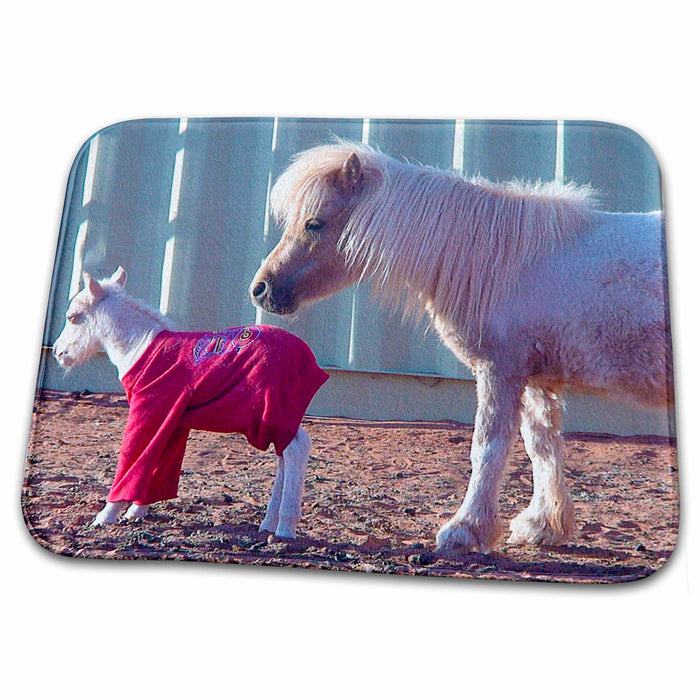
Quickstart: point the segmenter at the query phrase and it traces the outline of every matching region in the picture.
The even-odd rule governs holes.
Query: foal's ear
[[[83,281],[85,289],[88,290],[91,301],[93,304],[98,302],[104,297],[104,292],[98,281],[96,281],[89,273],[85,272],[83,274]]]
[[[353,151],[346,159],[341,167],[338,177],[338,181],[341,187],[346,190],[352,190],[359,184],[362,176],[362,169],[359,157]]]
[[[127,278],[127,274],[125,270],[120,265],[110,278],[109,281],[112,284],[122,289],[124,288]]]

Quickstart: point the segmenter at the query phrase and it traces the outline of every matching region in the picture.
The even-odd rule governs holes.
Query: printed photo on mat
[[[608,583],[641,580],[659,569],[673,551],[678,533],[679,503],[665,232],[658,163],[644,139],[622,126],[598,122],[235,118],[130,121],[96,133],[80,151],[70,172],[49,300],[22,499],[25,522],[36,541],[53,553],[82,558],[188,560],[462,578]]]

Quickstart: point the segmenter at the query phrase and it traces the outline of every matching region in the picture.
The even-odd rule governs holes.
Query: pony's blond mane
[[[363,279],[371,277],[380,291],[409,315],[426,307],[459,323],[461,327],[480,330],[496,305],[512,292],[524,267],[587,228],[593,218],[595,201],[592,189],[567,183],[520,182],[494,183],[481,178],[466,179],[455,173],[395,160],[367,146],[346,142],[318,147],[300,154],[278,180],[271,194],[272,211],[278,222],[292,227],[315,215],[324,200],[333,195],[335,178],[342,164],[352,152],[358,155],[362,168],[362,192],[338,241],[349,265]],[[410,287],[417,295],[407,294]]]

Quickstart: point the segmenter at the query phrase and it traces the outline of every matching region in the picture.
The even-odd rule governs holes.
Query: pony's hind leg
[[[498,495],[508,456],[519,422],[520,401],[525,379],[497,373],[492,366],[477,368],[477,383],[478,405],[471,451],[472,472],[465,498],[457,513],[439,531],[437,537],[437,552],[464,551],[489,552],[502,533],[502,527],[498,515]]]
[[[279,537],[293,539],[295,535],[295,528],[301,517],[301,503],[306,469],[311,447],[311,441],[308,434],[300,427],[295,437],[282,454],[283,468],[283,479],[279,509],[279,515],[274,534]]]
[[[521,432],[527,453],[532,463],[533,473],[533,494],[530,505],[511,522],[508,544],[524,544],[557,545],[569,541],[575,530],[574,509],[566,487],[563,471],[563,438],[561,433],[562,413],[560,404],[556,396],[540,388],[528,386],[523,394]]]

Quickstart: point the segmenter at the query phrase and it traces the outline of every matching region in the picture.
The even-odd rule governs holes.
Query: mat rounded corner
[[[603,128],[614,133],[621,143],[624,143],[630,151],[637,153],[640,158],[644,158],[652,160],[660,172],[660,161],[655,150],[646,138],[638,131],[634,128],[628,125],[610,121],[593,121],[589,123],[594,127]]]
[[[23,522],[27,533],[32,542],[42,550],[53,556],[71,559],[75,558],[74,552],[61,548],[55,543],[44,537],[41,532],[41,528],[32,521],[32,510],[31,505],[23,492],[21,499],[21,510]]]

